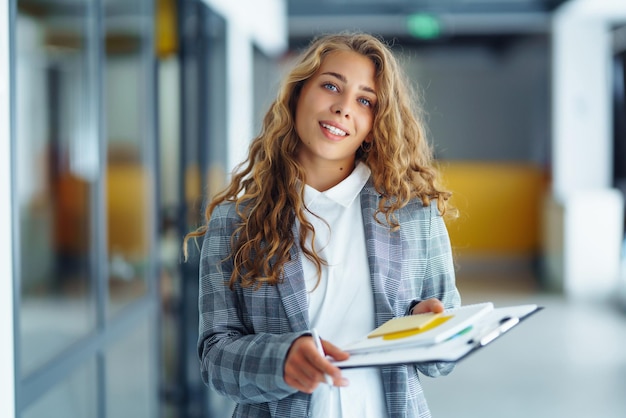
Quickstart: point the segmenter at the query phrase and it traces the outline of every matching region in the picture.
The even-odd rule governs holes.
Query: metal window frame
[[[16,347],[14,339],[15,319],[14,293],[15,283],[15,277],[13,271],[13,222],[12,183],[13,159],[12,154],[13,120],[12,103],[14,103],[13,90],[13,70],[11,65],[14,52],[12,36],[14,32],[14,2],[10,0],[0,0],[0,48],[0,232],[0,277],[4,278],[0,282],[0,371],[0,402],[4,412],[11,416],[15,415],[16,403],[15,358]]]

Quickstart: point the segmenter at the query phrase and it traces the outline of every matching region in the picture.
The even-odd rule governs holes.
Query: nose
[[[344,117],[349,118],[350,116],[350,112],[349,105],[345,99],[339,99],[334,103],[332,104],[331,109],[332,112],[337,115],[343,115]]]

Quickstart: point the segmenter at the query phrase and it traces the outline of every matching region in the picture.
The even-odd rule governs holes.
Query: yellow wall
[[[539,247],[540,227],[540,205],[546,186],[546,176],[543,168],[531,164],[478,162],[444,162],[440,168],[443,178],[443,186],[454,193],[450,203],[459,209],[460,214],[459,219],[447,221],[453,248],[458,253],[499,255],[503,254],[526,255],[537,252]]]
[[[108,238],[109,251],[123,253],[127,257],[133,259],[141,259],[147,256],[148,252],[149,228],[151,220],[149,216],[151,202],[149,198],[151,194],[150,185],[145,169],[138,164],[128,163],[109,163],[107,170],[107,194]]]

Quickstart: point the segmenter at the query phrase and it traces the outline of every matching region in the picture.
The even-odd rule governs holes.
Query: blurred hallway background
[[[617,418],[626,416],[626,400],[622,397],[626,390],[626,357],[623,348],[626,343],[626,327],[625,312],[613,304],[593,303],[569,300],[560,295],[546,292],[536,288],[536,278],[523,272],[510,271],[506,274],[484,275],[477,277],[462,277],[459,286],[466,304],[492,299],[496,305],[537,304],[545,308],[502,338],[460,362],[449,376],[434,379],[421,378],[434,417],[487,417],[491,418],[556,417],[590,417]]]
[[[298,51],[320,33],[361,29],[386,39],[419,90],[435,155],[461,217],[448,223],[457,263],[457,283],[465,304],[490,300],[498,306],[533,302],[546,308],[506,337],[458,364],[450,377],[422,380],[434,417],[625,417],[626,411],[626,247],[624,243],[624,196],[626,186],[626,3],[620,0],[131,0],[1,0],[0,9],[0,219],[0,416],[33,418],[178,417],[218,418],[230,416],[233,404],[208,390],[200,380],[196,351],[198,248],[192,246],[189,262],[182,262],[182,236],[202,223],[204,200],[222,187],[257,132],[281,77]]]

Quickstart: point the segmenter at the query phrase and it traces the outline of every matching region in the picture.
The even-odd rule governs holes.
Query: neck
[[[356,164],[354,160],[350,161],[338,162],[329,161],[324,163],[310,164],[303,163],[306,175],[306,184],[321,192],[323,192],[335,186],[348,177],[352,172]]]

